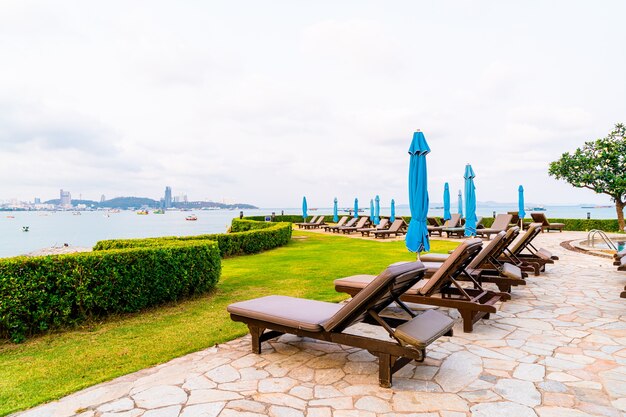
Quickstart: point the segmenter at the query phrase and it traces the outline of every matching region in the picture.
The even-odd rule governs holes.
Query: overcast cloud
[[[524,184],[527,201],[542,204],[609,203],[607,197],[575,189],[546,175],[549,162],[589,140],[605,136],[617,122],[626,122],[626,32],[623,27],[624,1],[445,1],[441,2],[329,1],[186,1],[70,1],[44,2],[3,0],[0,4],[0,170],[0,199],[57,198],[60,187],[90,199],[131,195],[159,198],[168,184],[175,194],[187,193],[190,199],[227,199],[269,207],[297,207],[305,194],[311,206],[330,206],[335,195],[347,207],[356,196],[366,202],[375,194],[404,204],[407,200],[408,145],[415,128],[423,130],[433,152],[428,156],[430,201],[440,202],[444,181],[455,191],[461,188],[465,162],[475,169],[478,200],[516,201],[518,184]]]

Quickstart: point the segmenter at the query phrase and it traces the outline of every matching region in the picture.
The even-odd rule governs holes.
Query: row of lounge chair
[[[382,219],[378,225],[374,226],[370,223],[370,218],[366,216],[362,216],[358,218],[350,218],[345,216],[340,218],[337,224],[333,225],[327,225],[323,226],[324,231],[328,232],[348,234],[356,232],[360,232],[362,236],[373,236],[376,238],[383,238],[402,235],[406,233],[406,224],[404,220],[400,218],[396,219],[390,224],[389,219]]]
[[[509,300],[511,286],[525,284],[524,278],[530,270],[538,272],[545,270],[545,265],[559,259],[542,249],[536,249],[531,242],[542,230],[541,224],[533,223],[515,244],[514,240],[520,233],[518,226],[499,233],[484,247],[481,239],[468,239],[448,255],[424,255],[419,262],[405,262],[392,264],[377,276],[359,275],[334,280],[335,290],[353,295],[344,305],[283,296],[269,296],[231,304],[228,309],[232,319],[246,324],[250,332],[253,353],[261,353],[261,343],[284,334],[291,334],[366,349],[379,359],[379,382],[382,387],[391,387],[393,374],[413,360],[424,361],[427,346],[441,336],[452,335],[453,319],[433,309],[416,316],[406,303],[411,302],[457,309],[462,317],[464,332],[471,332],[475,322],[496,312],[496,302]],[[346,331],[356,323],[365,323],[382,327],[391,336],[388,341]],[[403,317],[385,315],[383,310],[393,303],[404,313]],[[495,283],[500,291],[484,289],[484,283]],[[469,287],[460,284],[469,281]]]
[[[490,227],[486,228],[481,225],[483,217],[479,217],[477,223],[476,236],[489,239],[494,235],[509,228],[519,226],[519,217],[516,212],[504,214],[498,214]],[[439,224],[436,218],[428,217],[428,229],[429,235],[436,234],[442,237],[444,232],[449,237],[464,237],[465,227],[461,225],[461,218],[460,214],[452,214],[450,219],[446,221],[443,225]],[[543,231],[555,230],[562,231],[565,225],[562,223],[550,223],[543,213],[530,213],[535,223],[540,223]],[[531,223],[525,223],[524,228],[529,227]]]

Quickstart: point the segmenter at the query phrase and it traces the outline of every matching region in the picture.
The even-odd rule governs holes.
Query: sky
[[[516,202],[518,185],[524,185],[527,202],[542,204],[610,203],[609,197],[578,189],[548,176],[548,164],[584,142],[606,136],[616,123],[626,122],[626,32],[623,28],[625,1],[342,1],[56,1],[0,0],[0,200],[56,199],[61,188],[85,199],[122,196],[162,197],[167,184],[175,195],[187,194],[189,199],[250,203],[263,207],[298,207],[304,194],[311,207],[330,207],[335,196],[346,207],[357,197],[365,202],[378,193],[383,204],[393,197],[399,205],[408,201],[408,151],[413,131],[422,129],[431,148],[428,160],[430,202],[442,202],[443,183],[448,182],[453,195],[461,188],[465,163],[471,163],[476,174],[476,193],[479,201]]]

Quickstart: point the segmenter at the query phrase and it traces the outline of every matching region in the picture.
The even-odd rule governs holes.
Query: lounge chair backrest
[[[358,221],[358,217],[357,219],[356,217],[351,219],[343,226],[348,227],[353,227],[356,223]]]
[[[308,221],[305,223],[315,223],[318,218],[318,216],[312,216],[312,218]]]
[[[439,227],[440,225],[436,218],[434,217],[427,217],[428,224],[431,226]]]
[[[378,230],[382,230],[386,228],[390,220],[385,218],[380,220],[379,225],[377,225],[376,229]]]
[[[478,238],[464,240],[462,244],[458,246],[446,260],[437,270],[424,286],[419,289],[420,295],[429,295],[439,290],[446,282],[450,276],[454,278],[461,274],[465,268],[481,250],[482,246],[482,239]]]
[[[348,221],[348,217],[346,216],[342,216],[344,217],[341,217],[336,225],[337,226],[342,226]]]
[[[492,225],[489,229],[500,230],[506,230],[513,216],[510,214],[498,214]]]
[[[501,245],[502,240],[507,233],[504,231],[499,231],[488,243],[481,251],[472,261],[468,266],[470,268],[476,268],[488,259],[489,256],[494,254],[494,253]]]
[[[512,215],[511,224],[518,224],[520,220],[519,216],[519,212],[515,211],[509,211],[508,214]]]
[[[541,233],[542,227],[541,223],[531,223],[525,234],[521,238],[510,250],[515,256],[520,253],[537,235]]]
[[[534,222],[541,223],[542,226],[550,226],[550,224],[547,219],[544,213],[538,212],[533,212],[532,211],[531,216]]]
[[[461,218],[460,214],[456,213],[455,214],[451,214],[451,218],[445,222],[443,226],[447,228],[457,227],[459,224]]]
[[[318,225],[323,223],[325,218],[325,217],[326,216],[322,215],[320,216],[319,216],[317,220],[315,221],[316,225],[317,223]]]
[[[357,228],[363,228],[368,221],[369,221],[369,217],[365,216],[361,217],[360,217],[356,225]]]
[[[397,232],[404,224],[405,223],[403,219],[396,219],[389,228],[388,231],[391,232]]]
[[[400,296],[419,281],[427,270],[421,262],[408,262],[390,265],[383,271],[370,283],[357,294],[326,322],[322,323],[322,327],[327,331],[341,331],[356,322],[362,321],[365,317],[369,316],[368,310],[372,310],[378,312],[387,307],[395,298]]]

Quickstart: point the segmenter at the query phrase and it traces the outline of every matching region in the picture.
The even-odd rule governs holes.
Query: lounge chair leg
[[[459,312],[462,318],[463,322],[463,331],[466,333],[471,333],[473,330],[474,319],[474,315],[472,311],[471,310],[463,309],[459,309]]]
[[[390,388],[392,382],[391,359],[391,355],[386,353],[381,353],[378,355],[379,359],[379,382],[380,386],[386,388]]]
[[[248,325],[251,337],[251,346],[253,353],[260,354],[261,352],[261,337],[265,329],[250,325]]]
[[[506,283],[498,282],[496,284],[500,292],[510,293],[511,291],[511,285]]]

